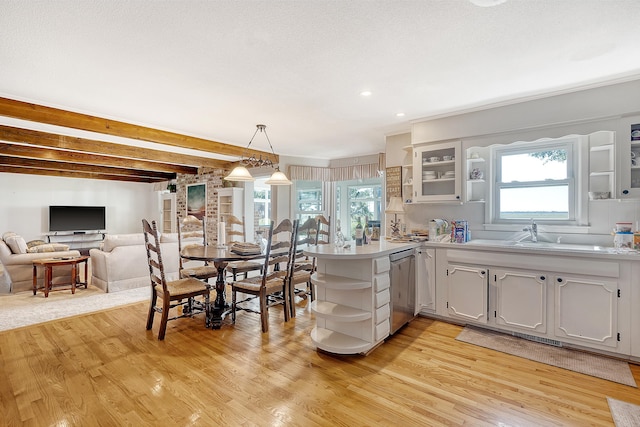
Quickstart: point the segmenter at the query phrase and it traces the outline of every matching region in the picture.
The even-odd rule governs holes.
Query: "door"
[[[487,324],[488,280],[488,269],[483,267],[449,264],[447,273],[448,277],[448,297],[447,306],[448,314],[452,317],[460,318],[471,322]]]
[[[618,289],[617,282],[591,277],[569,276],[554,276],[556,313],[555,318],[555,335],[562,341],[584,342],[609,347],[617,347],[617,321]]]
[[[423,310],[431,312],[435,312],[435,249],[431,248],[421,248],[416,251],[416,280],[417,294],[416,305],[414,315]]]
[[[460,141],[448,143],[419,146],[414,146],[413,171],[413,202],[461,200],[461,161],[460,157],[461,145]]]
[[[506,326],[511,329],[533,331],[540,333],[546,333],[547,329],[546,323],[547,291],[547,275],[539,272],[519,270],[492,269],[491,273],[496,287],[496,309],[494,314],[497,324]]]

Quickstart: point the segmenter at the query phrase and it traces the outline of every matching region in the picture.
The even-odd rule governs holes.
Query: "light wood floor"
[[[157,322],[153,331],[145,331],[147,302],[0,333],[0,424],[7,426],[226,426],[247,425],[270,426],[436,426],[440,425],[497,426],[613,426],[605,396],[640,404],[640,390],[455,341],[461,327],[423,318],[417,319],[368,356],[337,357],[316,351],[308,336],[314,323],[304,301],[298,307],[298,316],[284,325],[281,308],[272,308],[269,334],[261,334],[258,315],[240,312],[236,325],[226,325],[220,330],[206,330],[202,318],[171,321],[164,342],[157,341]],[[631,366],[636,379],[640,384],[640,366]]]

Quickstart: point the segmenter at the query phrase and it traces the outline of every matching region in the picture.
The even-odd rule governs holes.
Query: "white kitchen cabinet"
[[[620,131],[617,135],[617,144],[619,152],[620,176],[620,198],[640,198],[640,116],[629,116],[621,119]],[[635,156],[636,164],[632,164],[633,156]]]
[[[461,149],[461,141],[438,144],[418,145],[413,146],[413,193],[412,202],[432,202],[461,200],[461,161],[460,157]]]
[[[465,179],[466,185],[465,200],[468,202],[484,202],[487,196],[486,193],[487,188],[486,183],[487,174],[488,172],[487,163],[483,157],[475,157],[466,159],[466,175]]]
[[[488,296],[488,268],[468,265],[459,265],[449,263],[447,271],[448,280],[447,293],[447,308],[449,316],[455,318],[463,319],[470,322],[487,324]]]
[[[435,285],[435,269],[436,251],[432,248],[421,248],[416,251],[416,274],[417,294],[415,315],[422,311],[431,312],[435,312],[435,294],[436,290]]]
[[[594,192],[610,192],[610,198],[616,198],[616,161],[615,138],[615,133],[610,131],[602,131],[589,134],[589,191]]]
[[[640,332],[634,332],[632,301],[640,301],[640,292],[634,292],[632,284],[640,268],[640,261],[629,262],[612,259],[610,254],[605,253],[602,258],[542,254],[510,250],[493,252],[482,247],[470,250],[460,244],[460,249],[436,249],[436,315],[460,322],[487,326],[497,329],[596,350],[640,357],[640,344],[632,350],[633,337],[640,337]],[[483,278],[488,271],[489,281]]]
[[[556,275],[553,279],[555,286],[554,290],[555,308],[555,328],[554,333],[558,340],[599,347],[616,347],[618,339],[617,334],[618,283],[613,280],[601,279],[597,277],[570,275]]]
[[[335,354],[354,354],[367,352],[390,335],[390,263],[388,255],[377,258],[351,259],[347,257],[331,259],[317,258],[317,270],[310,279],[316,288],[316,300],[312,302],[311,309],[316,317],[316,326],[311,333],[311,339],[318,348]]]
[[[402,148],[406,151],[406,153],[404,161],[402,165],[402,198],[404,203],[408,204],[413,202],[413,146],[406,146]]]
[[[548,274],[533,271],[509,269],[491,268],[491,275],[496,291],[496,302],[494,314],[496,324],[515,331],[545,333],[547,332],[547,290]]]

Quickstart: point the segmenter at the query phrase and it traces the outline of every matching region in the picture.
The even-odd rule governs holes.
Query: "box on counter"
[[[467,220],[454,220],[451,224],[451,241],[455,243],[464,243],[469,241],[469,229]]]

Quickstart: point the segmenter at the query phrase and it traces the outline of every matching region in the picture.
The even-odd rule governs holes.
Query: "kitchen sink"
[[[483,246],[513,247],[518,248],[527,248],[545,250],[579,251],[584,252],[608,252],[613,250],[613,248],[593,245],[572,244],[545,242],[536,242],[526,241],[522,242],[506,240],[478,239],[467,242],[467,244]]]

